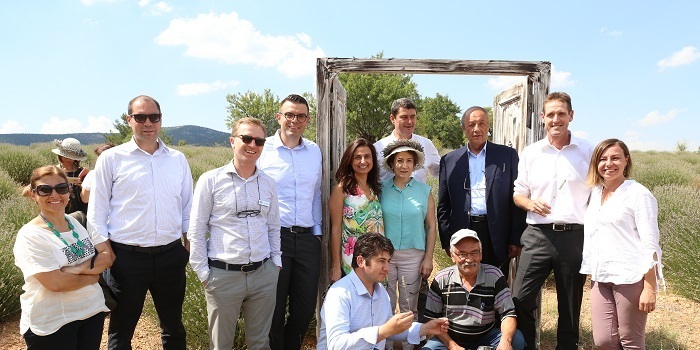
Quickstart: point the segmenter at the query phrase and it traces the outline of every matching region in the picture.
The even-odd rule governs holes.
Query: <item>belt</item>
[[[549,229],[553,231],[559,232],[577,230],[582,230],[584,229],[584,225],[578,224],[568,224],[558,223],[555,223],[551,224],[539,224],[531,225],[542,229]]]
[[[177,245],[177,244],[181,244],[181,241],[178,239],[166,245],[150,247],[145,247],[129,245],[116,242],[110,241],[111,246],[119,249],[141,253],[145,253],[153,255],[165,252],[171,249]]]
[[[470,217],[470,221],[473,223],[480,223],[487,222],[487,215],[483,214],[484,215],[471,215]]]
[[[208,259],[208,263],[210,267],[213,267],[229,271],[238,271],[247,273],[255,271],[258,268],[270,258],[266,258],[261,261],[248,263],[249,264],[231,264],[218,260]]]
[[[281,230],[287,231],[293,233],[312,233],[313,229],[308,227],[293,226],[291,227],[281,227]]]

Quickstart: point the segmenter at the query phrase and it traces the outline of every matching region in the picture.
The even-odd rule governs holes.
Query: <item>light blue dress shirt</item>
[[[412,179],[408,183],[404,189],[400,189],[393,183],[393,176],[383,182],[383,189],[380,199],[384,224],[385,236],[390,239],[395,249],[399,250],[412,249],[425,250],[426,236],[425,220],[428,209],[428,203],[430,192],[430,186]]]
[[[488,142],[487,142],[482,150],[478,154],[474,154],[470,149],[467,153],[469,160],[469,172],[470,190],[471,200],[470,215],[483,215],[487,214],[486,201],[486,189],[485,166],[486,149]]]

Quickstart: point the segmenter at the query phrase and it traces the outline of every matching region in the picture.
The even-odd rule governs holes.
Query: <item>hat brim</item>
[[[53,153],[63,157],[66,158],[73,159],[71,160],[83,161],[87,160],[87,155],[80,155],[70,152],[66,152],[65,150],[58,148],[52,150]]]
[[[388,155],[383,159],[382,163],[382,167],[387,171],[393,173],[393,168],[390,166],[389,161],[392,156],[398,153],[405,152],[412,152],[416,157],[415,165],[413,171],[418,170],[423,168],[425,160],[425,155],[421,152],[411,147],[405,146],[400,146],[395,149]]]

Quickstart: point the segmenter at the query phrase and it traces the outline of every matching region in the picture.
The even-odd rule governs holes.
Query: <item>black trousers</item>
[[[513,299],[516,307],[518,328],[523,334],[527,343],[527,349],[535,349],[536,327],[535,323],[536,301],[543,284],[553,269],[555,278],[558,308],[557,349],[566,350],[577,350],[579,337],[579,321],[583,292],[586,276],[579,273],[582,259],[582,253],[584,236],[583,229],[558,232],[548,228],[544,230],[529,224],[522,236],[521,241],[523,247],[514,284],[515,295]]]
[[[175,244],[171,249],[155,254],[126,250],[112,244],[116,258],[112,266],[106,274],[106,279],[118,301],[117,307],[111,314],[108,330],[109,336],[109,349],[132,349],[131,342],[136,326],[142,312],[146,293],[150,291],[160,323],[163,349],[169,350],[186,348],[186,334],[182,319],[182,307],[184,299],[186,282],[185,269],[189,259],[189,254],[182,244]]]
[[[270,332],[270,341],[271,349],[276,350],[300,349],[310,322],[315,312],[320,272],[321,248],[320,236],[315,236],[311,233],[294,233],[282,228],[281,235],[282,265],[278,278],[276,304]],[[289,314],[285,321],[285,316],[287,312],[287,304]]]
[[[54,333],[44,336],[39,336],[35,334],[29,329],[24,335],[25,342],[28,350],[51,350],[55,349],[76,350],[98,350],[100,347],[104,324],[105,314],[101,312],[84,320],[78,320],[65,324]]]
[[[508,259],[505,261],[500,260],[497,256],[494,249],[487,221],[481,221],[479,222],[471,222],[470,229],[476,232],[482,244],[482,258],[481,263],[483,263],[495,266],[500,269],[506,278],[508,280],[509,268]]]

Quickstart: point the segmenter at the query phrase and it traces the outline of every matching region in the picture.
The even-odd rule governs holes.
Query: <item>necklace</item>
[[[78,248],[72,246],[68,244],[66,240],[62,237],[60,232],[55,228],[53,224],[48,221],[42,213],[39,213],[41,217],[57,238],[61,240],[71,251],[75,255],[79,257],[83,255],[83,242],[79,238],[79,234],[75,231],[74,227],[67,217],[64,217],[69,227],[72,232],[73,237],[77,240],[77,244]]]

